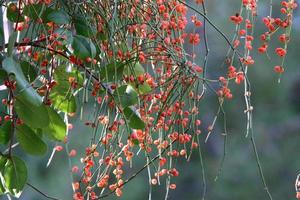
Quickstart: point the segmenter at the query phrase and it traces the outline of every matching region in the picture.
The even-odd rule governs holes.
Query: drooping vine
[[[268,54],[272,50],[283,60],[273,70],[279,74],[279,81],[284,71],[293,20],[293,11],[298,6],[294,0],[281,1],[281,16],[273,16],[271,0],[270,15],[262,19],[267,31],[261,34],[260,38],[255,38],[255,22],[259,18],[257,9],[261,3],[257,0],[242,0],[240,9],[226,18],[226,23],[235,23],[235,28],[230,37],[211,19],[204,0],[189,1],[177,0],[97,0],[93,1],[49,0],[1,1],[3,25],[0,30],[1,68],[0,72],[2,101],[1,112],[0,143],[8,150],[1,151],[0,162],[0,194],[9,194],[18,198],[26,184],[47,198],[54,199],[26,181],[29,166],[15,153],[15,149],[19,149],[28,154],[38,156],[44,155],[50,149],[47,144],[55,145],[46,166],[50,165],[55,154],[64,150],[68,153],[73,199],[101,199],[111,195],[121,196],[127,184],[144,170],[148,172],[149,182],[149,199],[151,199],[151,188],[158,184],[166,188],[165,200],[176,187],[175,178],[181,174],[177,166],[178,160],[190,160],[193,152],[197,150],[203,166],[200,140],[208,141],[212,135],[218,118],[222,114],[224,121],[224,155],[216,179],[221,173],[226,154],[226,115],[223,104],[235,97],[230,88],[235,83],[244,89],[245,112],[246,116],[245,135],[250,137],[258,166],[261,179],[268,198],[273,199],[266,183],[256,147],[253,129],[253,106],[251,100],[251,79],[247,74],[256,63],[252,51]],[[71,149],[68,138],[71,130],[76,128],[76,124],[71,124],[69,119],[79,117],[87,130],[84,136],[90,138],[90,143],[81,156],[81,166],[73,165],[73,159],[78,153],[76,149]],[[210,61],[214,56],[210,52],[208,28],[212,28],[228,48],[224,56],[223,69],[211,76]],[[208,127],[203,127],[201,119],[205,114],[200,109],[201,100],[214,93],[219,104],[214,119]],[[283,45],[274,49],[267,48],[275,36]],[[203,200],[206,192],[205,170],[202,165],[203,185]],[[136,166],[134,158],[145,159],[144,166]],[[256,49],[252,46],[255,40],[260,41],[261,46]],[[196,54],[198,48],[205,49],[203,56]],[[131,168],[136,172],[128,173],[127,167]],[[92,105],[93,109],[86,109]]]

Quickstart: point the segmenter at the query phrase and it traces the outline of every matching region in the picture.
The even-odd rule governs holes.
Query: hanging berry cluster
[[[260,38],[263,43],[258,49],[260,53],[266,53],[268,49],[268,44],[271,40],[273,36],[277,33],[278,37],[278,41],[283,45],[281,47],[277,47],[275,50],[276,53],[282,60],[281,64],[274,67],[274,71],[280,74],[284,72],[284,63],[287,52],[288,43],[290,39],[293,10],[297,8],[297,3],[294,1],[282,1],[281,3],[281,7],[280,11],[282,15],[282,17],[275,17],[277,18],[272,17],[272,13],[267,17],[263,18],[263,22],[266,27],[268,31],[261,35]]]

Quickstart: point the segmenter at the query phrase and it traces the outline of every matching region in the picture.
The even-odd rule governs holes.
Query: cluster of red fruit
[[[287,50],[287,43],[289,42],[290,38],[292,19],[293,14],[293,10],[297,8],[297,3],[293,0],[289,0],[291,1],[282,1],[281,4],[282,8],[280,10],[283,16],[283,18],[274,18],[270,16],[268,17],[263,18],[263,22],[267,28],[269,30],[268,31],[261,35],[260,38],[263,43],[257,50],[261,53],[266,53],[268,48],[268,44],[270,41],[272,36],[277,32],[283,32],[278,37],[278,41],[280,41],[283,45],[283,47],[279,47],[275,49],[276,54],[280,57],[282,57],[282,64],[274,67],[274,71],[280,74],[284,72],[284,57],[286,56]]]

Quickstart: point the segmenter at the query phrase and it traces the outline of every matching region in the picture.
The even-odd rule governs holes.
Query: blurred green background
[[[279,45],[275,37],[269,48],[271,60],[265,55],[258,55],[254,49],[255,65],[249,68],[249,77],[252,87],[252,101],[254,108],[254,132],[258,149],[267,183],[274,199],[282,200],[295,199],[294,181],[300,170],[300,54],[300,13],[298,8],[294,16],[294,25],[286,63],[286,73],[282,76],[280,85],[278,82],[278,75],[273,72],[273,67],[281,62],[273,53],[273,49]],[[236,86],[233,91],[234,99],[225,103],[228,133],[227,150],[223,169],[217,181],[214,180],[218,172],[223,154],[224,136],[220,135],[223,131],[223,120],[221,116],[207,144],[203,142],[206,136],[206,130],[201,137],[201,143],[207,188],[206,199],[211,200],[258,200],[267,199],[259,174],[252,146],[249,138],[245,138],[246,130],[246,116],[243,112],[245,108],[243,96],[243,86]],[[49,195],[65,200],[72,199],[71,182],[66,152],[56,153],[50,166],[46,169],[46,164],[51,152],[47,154],[43,159],[23,155],[28,164],[29,172],[29,182]],[[169,199],[180,200],[188,199],[193,200],[201,199],[203,191],[202,172],[199,156],[195,151],[192,160],[188,163],[182,159],[176,166],[180,171],[180,176],[172,180],[177,184],[177,190],[171,191]],[[239,11],[241,1],[231,0],[222,1],[216,0],[206,1],[209,18],[228,35],[233,35],[234,25],[228,21],[229,16]],[[213,29],[208,26],[210,54],[208,65],[208,73],[211,78],[216,77],[216,72],[225,70],[221,66],[228,47],[223,39]],[[148,199],[149,185],[146,171],[125,186],[124,195],[119,199],[132,200],[141,200]],[[70,133],[70,148],[81,149],[77,157],[72,159],[73,164],[79,164],[80,157],[84,154],[84,150],[88,143],[91,132],[87,131],[85,127],[81,126],[78,119],[71,119],[75,127]],[[211,123],[217,110],[218,103],[215,96],[210,95],[206,101],[201,104],[200,109],[202,113],[203,131]],[[259,1],[260,6],[258,12],[256,27],[256,37],[265,31],[260,19],[269,14],[269,1]],[[46,199],[30,188],[26,187],[21,197],[22,200],[40,200]],[[152,199],[164,199],[165,187],[153,186]],[[280,1],[274,1],[274,16],[278,16]],[[196,52],[199,58],[204,58],[204,49],[202,45]],[[145,162],[144,158],[135,161],[141,165]],[[203,29],[199,28],[198,32],[203,36]],[[260,47],[257,40],[253,48]],[[114,195],[107,199],[117,199]],[[87,104],[86,112],[91,109]]]

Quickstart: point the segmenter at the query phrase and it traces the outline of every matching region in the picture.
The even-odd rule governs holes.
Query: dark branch
[[[50,196],[41,191],[37,188],[29,183],[26,183],[27,185],[40,194],[48,199],[55,200],[60,200],[60,199],[53,197]]]

